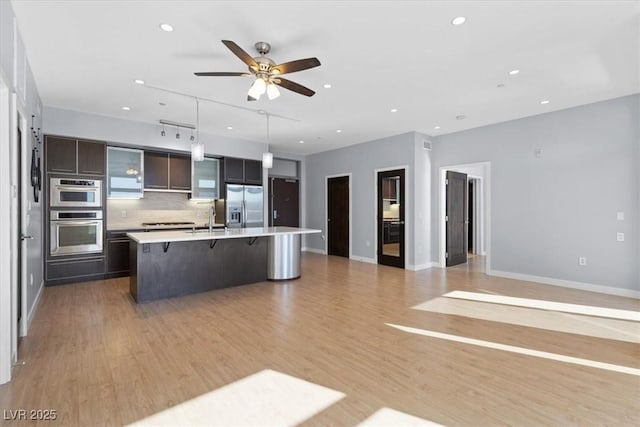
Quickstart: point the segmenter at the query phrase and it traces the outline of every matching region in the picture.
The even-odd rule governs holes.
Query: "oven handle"
[[[99,191],[101,187],[97,186],[80,186],[60,185],[56,185],[55,187],[60,190],[78,190],[83,191],[81,190]]]
[[[93,225],[98,225],[102,223],[102,220],[82,221],[57,220],[53,220],[52,223],[59,224],[63,224],[69,226],[74,226]]]

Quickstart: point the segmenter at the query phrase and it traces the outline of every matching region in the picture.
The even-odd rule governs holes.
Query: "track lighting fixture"
[[[177,128],[176,139],[180,139],[180,128],[178,125]]]
[[[161,136],[165,137],[164,136],[166,135],[165,128],[164,124],[162,124]]]

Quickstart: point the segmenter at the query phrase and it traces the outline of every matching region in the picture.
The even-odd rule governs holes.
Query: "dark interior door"
[[[328,178],[327,191],[328,204],[327,209],[327,239],[328,255],[335,255],[349,258],[349,176],[340,177]]]
[[[397,170],[378,172],[377,182],[378,206],[377,210],[378,226],[378,246],[377,251],[379,264],[387,265],[401,268],[405,268],[405,207],[406,203],[405,194],[405,170]]]
[[[445,220],[446,224],[446,266],[451,266],[459,264],[466,263],[467,259],[468,242],[467,233],[468,204],[467,175],[462,173],[447,171],[446,176],[446,216]]]
[[[270,226],[284,226],[299,227],[299,183],[296,179],[273,178],[269,178],[269,193],[271,197],[269,198]]]

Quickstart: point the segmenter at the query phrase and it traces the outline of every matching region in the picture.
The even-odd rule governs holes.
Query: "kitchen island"
[[[239,228],[220,230],[185,230],[126,233],[130,240],[130,292],[137,303],[190,294],[228,287],[271,280],[285,280],[300,277],[300,267],[301,235],[321,232],[319,230],[289,227],[260,227],[256,228]]]

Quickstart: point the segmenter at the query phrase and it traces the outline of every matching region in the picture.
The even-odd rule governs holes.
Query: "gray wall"
[[[640,291],[639,199],[640,193],[640,148],[638,124],[640,95],[625,97],[437,137],[432,152],[432,197],[433,261],[438,258],[438,191],[440,166],[491,161],[491,269],[495,270]],[[625,242],[616,242],[616,232],[625,232]],[[579,256],[587,257],[587,266],[578,266]],[[625,221],[616,221],[617,211],[624,211]],[[535,154],[537,148],[542,148],[542,156],[538,158]]]
[[[411,132],[403,134],[335,150],[309,155],[305,162],[306,174],[305,178],[307,195],[306,223],[308,227],[323,230],[322,237],[326,232],[325,216],[326,212],[325,182],[327,176],[352,173],[352,254],[354,258],[363,258],[370,261],[376,259],[375,236],[375,223],[377,215],[375,200],[376,187],[375,178],[375,169],[408,165],[406,177],[406,197],[407,201],[405,209],[407,246],[406,261],[409,268],[417,268],[430,261],[429,230],[429,195],[428,152],[422,148],[425,136]],[[318,250],[325,250],[325,242],[320,235],[309,235],[306,242],[306,247]],[[416,174],[416,164],[420,172]],[[414,192],[419,187],[420,193]]]
[[[18,101],[27,121],[26,138],[27,168],[30,167],[30,157],[35,141],[30,132],[31,122],[31,115],[36,115],[37,123],[41,123],[42,113],[42,105],[33,76],[27,60],[24,72],[17,76],[14,73],[14,55],[23,58],[26,53],[22,50],[14,52],[14,21],[15,17],[10,1],[0,1],[0,72],[13,93],[17,91],[14,82],[19,79],[26,83],[20,83],[25,89],[25,99]],[[24,187],[27,197],[27,224],[24,231],[28,234],[34,236],[34,240],[28,240],[26,244],[27,276],[27,313],[22,314],[26,317],[31,312],[43,282],[42,229],[42,203],[34,203],[32,189],[29,185]],[[14,112],[10,111],[10,123],[14,120]],[[3,228],[2,232],[9,232]],[[4,304],[0,309],[5,309]]]

